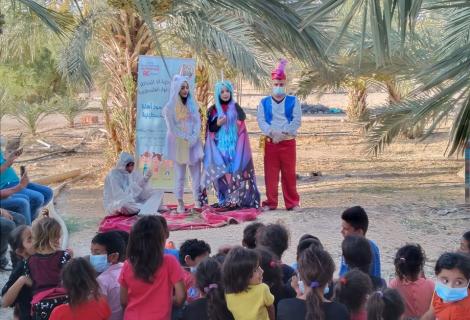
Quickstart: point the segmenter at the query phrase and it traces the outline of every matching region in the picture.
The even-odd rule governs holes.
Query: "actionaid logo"
[[[143,76],[146,77],[154,75],[158,75],[160,72],[160,66],[148,66],[143,69]]]

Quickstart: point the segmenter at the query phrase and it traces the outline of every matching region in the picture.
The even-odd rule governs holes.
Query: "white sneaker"
[[[181,214],[181,213],[185,213],[185,209],[184,204],[181,200],[181,203],[179,200],[178,203],[176,213]]]
[[[164,212],[169,210],[169,208],[165,205],[160,205],[159,210],[158,208],[158,212]]]

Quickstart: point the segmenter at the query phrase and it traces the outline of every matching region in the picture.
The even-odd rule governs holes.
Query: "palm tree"
[[[26,9],[30,15],[37,18],[47,27],[53,32],[59,36],[64,36],[66,32],[70,29],[73,23],[73,19],[71,15],[58,12],[55,10],[42,5],[38,1],[28,0],[12,0],[11,5],[7,10],[19,10]],[[2,34],[4,26],[10,27],[6,22],[4,13],[1,11],[5,8],[0,7],[0,34]]]
[[[198,59],[198,97],[204,108],[207,104],[209,95],[209,74],[219,74],[220,70],[218,64],[212,64],[214,57],[221,57],[256,84],[261,85],[267,78],[274,56],[280,53],[294,55],[300,59],[314,63],[320,63],[324,58],[323,50],[326,42],[325,36],[316,25],[299,32],[297,27],[301,20],[295,10],[278,1],[238,0],[198,0],[189,2],[184,0],[161,1],[135,0],[131,4],[125,1],[110,1],[111,7],[97,7],[85,12],[79,8],[82,16],[63,55],[61,66],[64,74],[71,79],[83,78],[90,86],[93,78],[86,59],[86,47],[92,39],[101,47],[101,60],[105,66],[106,90],[103,81],[98,81],[110,104],[105,111],[108,129],[113,142],[113,149],[115,153],[122,149],[133,151],[136,113],[135,92],[138,55],[157,53],[165,56],[165,48],[175,43],[184,48],[182,53]]]
[[[393,102],[385,109],[371,118],[368,127],[368,137],[370,144],[370,151],[375,154],[381,151],[404,131],[427,122],[426,136],[432,133],[437,126],[454,112],[456,112],[451,131],[447,151],[449,155],[463,151],[470,135],[469,123],[470,103],[470,2],[462,0],[424,0],[410,1],[388,0],[331,0],[323,2],[304,19],[303,25],[307,26],[318,18],[342,12],[344,17],[334,39],[330,42],[329,49],[334,48],[344,37],[354,21],[358,21],[362,27],[359,33],[362,39],[371,38],[376,67],[386,66],[390,64],[393,50],[392,36],[395,31],[400,34],[400,45],[398,49],[403,51],[407,44],[413,41],[415,28],[420,20],[428,19],[434,14],[445,16],[439,23],[445,25],[440,48],[436,50],[431,63],[419,71],[415,70],[413,80],[416,85],[405,98],[398,102]]]

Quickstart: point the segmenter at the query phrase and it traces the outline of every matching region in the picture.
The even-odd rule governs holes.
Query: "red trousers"
[[[270,139],[268,138],[265,144],[264,165],[266,192],[267,200],[263,202],[263,206],[267,206],[271,209],[276,209],[278,205],[278,195],[279,173],[281,173],[281,178],[282,190],[286,209],[290,209],[299,205],[300,198],[296,188],[296,143],[295,139],[283,141],[277,144],[272,143]]]

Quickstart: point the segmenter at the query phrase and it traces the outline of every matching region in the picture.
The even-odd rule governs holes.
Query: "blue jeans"
[[[26,224],[30,224],[37,216],[40,209],[49,203],[53,195],[53,191],[49,187],[33,183],[29,183],[24,189],[12,195],[6,199],[0,200],[0,207],[9,210],[20,213],[25,217]],[[6,188],[15,186],[18,183],[13,183],[6,186]]]
[[[26,224],[31,225],[32,220],[31,218],[30,199],[25,195],[16,193],[5,199],[0,199],[0,207],[7,210],[16,212],[20,214],[24,217]]]
[[[25,220],[22,215],[10,211],[10,213],[13,217],[13,221],[7,219],[3,217],[0,217],[0,264],[6,259],[5,256],[8,246],[8,241],[11,231],[16,227],[22,224],[25,224]]]

